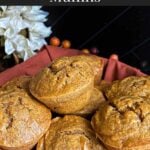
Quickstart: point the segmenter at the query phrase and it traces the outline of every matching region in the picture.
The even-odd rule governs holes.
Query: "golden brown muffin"
[[[40,101],[45,104],[54,111],[56,110],[57,113],[60,113],[69,114],[76,111],[81,109],[88,103],[88,99],[90,98],[94,84],[94,79],[93,72],[90,66],[86,63],[82,61],[78,60],[74,60],[70,57],[66,57],[66,59],[59,59],[51,64],[50,68],[46,68],[44,69],[34,77],[33,78],[30,83],[29,87],[32,94],[34,96]],[[77,101],[77,98],[82,98],[82,101]],[[68,106],[68,111],[67,109]],[[62,111],[64,110],[65,112]]]
[[[113,82],[111,86],[108,88],[107,89],[105,93],[108,99],[112,99],[116,97],[125,96],[123,95],[130,96],[128,95],[132,96],[141,97],[147,98],[145,97],[150,97],[150,78],[149,76],[145,77],[141,77],[131,76],[132,77],[128,77],[122,80],[118,80]]]
[[[78,111],[75,113],[74,114],[78,115],[82,115],[82,116],[91,114],[95,112],[99,107],[100,104],[104,101],[105,101],[105,99],[102,92],[96,88],[94,88],[92,94],[91,93],[91,98],[89,99],[89,103],[82,109]]]
[[[34,99],[33,97],[29,96],[25,89],[17,88],[14,84],[14,88],[11,83],[10,81],[10,86],[8,85],[9,83],[7,83],[7,89],[5,85],[6,89],[2,88],[0,90],[0,149],[7,150],[27,150],[32,148],[45,133],[48,129],[50,124],[51,116],[51,114],[48,108],[47,108],[43,105],[35,100]]]
[[[91,89],[88,90],[84,93],[81,95],[77,97],[72,97],[67,100],[69,101],[59,102],[49,102],[50,106],[49,104],[51,110],[54,112],[58,113],[59,114],[76,114],[76,112],[77,112],[82,109],[83,109],[89,104],[89,100],[91,96]]]
[[[9,81],[0,87],[1,89],[1,90],[5,91],[3,90],[14,90],[18,88],[20,89],[24,89],[28,91],[29,81],[30,83],[31,77],[29,76],[19,76],[21,77],[17,77]]]
[[[83,118],[78,116],[69,115],[62,118],[58,117],[52,120],[52,122],[48,131],[40,140],[37,145],[37,150],[103,150],[105,149],[99,142],[96,138],[94,133],[91,127],[90,122]]]
[[[97,134],[97,137],[106,145],[109,150],[149,150],[150,148],[150,99],[143,98],[137,97],[125,96],[123,96],[119,98],[115,98],[110,101],[102,103],[99,108],[99,109],[95,114],[92,119],[92,125]]]
[[[103,60],[99,57],[94,55],[77,55],[79,56],[74,56],[70,57],[72,60],[77,61],[82,61],[88,64],[92,69],[94,74],[94,78],[95,84],[99,84],[103,73],[104,64]],[[67,59],[69,58],[67,57],[63,57],[61,58],[60,58],[56,60],[55,61],[55,62],[58,61],[60,62],[60,59],[62,63],[63,62]]]
[[[102,77],[104,67],[104,63],[102,59],[100,57],[93,55],[81,55],[77,56],[73,56],[75,60],[80,60],[84,61],[90,65],[94,73],[95,79],[94,78],[95,84],[99,84]]]

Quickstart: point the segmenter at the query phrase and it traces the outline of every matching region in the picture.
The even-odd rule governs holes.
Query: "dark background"
[[[108,57],[114,53],[119,55],[120,61],[140,69],[145,73],[150,74],[150,14],[150,7],[117,7],[119,6],[113,7],[107,7],[93,6],[91,7],[87,6],[81,7],[83,6],[77,7],[61,7],[56,6],[46,7],[46,5],[43,9],[49,12],[49,18],[47,24],[48,25],[52,26],[53,35],[50,36],[58,36],[61,40],[65,39],[69,39],[72,43],[72,47],[77,49],[97,47],[99,51],[99,55],[103,57]]]

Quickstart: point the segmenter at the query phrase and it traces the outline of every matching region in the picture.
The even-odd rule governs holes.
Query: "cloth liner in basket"
[[[43,47],[39,53],[26,61],[11,68],[1,73],[0,74],[0,85],[2,85],[8,81],[16,77],[23,75],[33,75],[37,73],[43,68],[50,65],[49,64],[55,59],[64,56],[70,56],[83,54],[81,51],[73,49],[66,49],[58,47],[55,47],[47,45]],[[102,58],[105,64],[104,74],[103,75],[103,79],[109,82],[114,81],[112,80],[122,79],[128,76],[133,76],[131,75],[140,76],[145,76],[145,74],[143,73],[138,69],[125,64],[119,61],[112,59],[110,59]]]

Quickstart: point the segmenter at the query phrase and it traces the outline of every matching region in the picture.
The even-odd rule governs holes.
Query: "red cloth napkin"
[[[82,52],[74,49],[66,49],[50,46],[47,45],[36,55],[26,61],[11,68],[1,73],[0,74],[0,85],[1,85],[15,77],[23,75],[33,75],[37,73],[44,67],[48,66],[51,62],[53,60],[60,57],[65,56],[70,56],[83,54]],[[117,79],[121,79],[125,77],[133,75],[139,76],[143,76],[146,75],[139,70],[135,68],[125,64],[119,61],[111,59],[108,59],[102,58],[105,64],[104,74],[103,77],[106,81],[110,82]]]

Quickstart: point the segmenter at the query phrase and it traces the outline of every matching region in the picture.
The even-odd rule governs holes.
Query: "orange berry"
[[[65,48],[70,48],[71,46],[71,42],[68,40],[64,40],[62,43],[62,47]]]
[[[116,54],[112,54],[110,57],[110,59],[119,60],[118,55]]]
[[[59,46],[60,44],[60,39],[56,37],[52,37],[50,40],[50,45],[55,46]]]
[[[81,51],[84,53],[89,54],[91,52],[87,49],[82,49]]]

